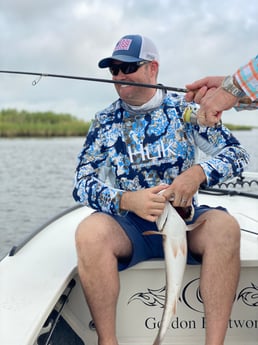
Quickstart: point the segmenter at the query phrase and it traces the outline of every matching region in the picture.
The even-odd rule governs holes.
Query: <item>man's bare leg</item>
[[[79,226],[76,233],[76,242],[78,258],[78,268],[79,274],[87,302],[89,306],[97,331],[99,345],[117,345],[116,332],[116,309],[120,286],[117,259],[119,257],[129,257],[132,251],[132,247],[131,242],[118,223],[109,216],[104,214],[94,213],[84,220]]]
[[[203,225],[188,233],[190,249],[203,255],[203,261],[201,271],[201,281],[200,285],[201,293],[204,304],[206,323],[206,345],[223,345],[226,333],[237,286],[238,285],[240,266],[240,231],[239,226],[235,219],[225,212],[216,210],[211,210],[202,215],[199,219],[207,218],[207,220]]]

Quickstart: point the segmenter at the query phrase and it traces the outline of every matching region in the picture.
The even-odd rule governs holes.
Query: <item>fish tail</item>
[[[169,323],[171,319],[171,317],[175,315],[177,310],[177,300],[176,298],[172,306],[172,315],[169,314],[171,314],[171,310],[170,312],[165,306],[165,309],[163,313],[161,324],[161,326],[158,333],[153,345],[161,345],[163,341],[167,331],[169,327]]]

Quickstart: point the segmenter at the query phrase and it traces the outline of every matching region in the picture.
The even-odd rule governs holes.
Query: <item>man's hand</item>
[[[221,85],[224,78],[225,77],[220,76],[216,77],[208,77],[198,80],[191,84],[186,85],[186,88],[189,90],[184,98],[188,101],[194,101],[199,104],[200,104],[200,108],[197,113],[197,117],[199,124],[206,126],[213,126],[217,124],[221,119],[222,111],[227,110],[231,108],[237,103],[238,99],[223,89]]]
[[[203,170],[200,165],[195,165],[176,177],[171,185],[165,185],[165,184],[154,187],[132,192],[124,192],[120,201],[120,209],[133,212],[140,217],[149,221],[155,222],[162,213],[164,209],[166,201],[171,201],[174,207],[185,207],[191,205],[194,194],[198,191],[200,184],[206,180],[206,177]],[[158,194],[162,191],[165,191],[161,194]]]
[[[187,84],[186,87],[188,91],[186,94],[185,98],[187,102],[189,102],[193,101],[199,104],[200,104],[202,100],[206,95],[208,91],[212,91],[214,92],[217,88],[221,86],[222,82],[225,77],[223,76],[214,76],[210,77],[206,77],[196,81],[190,84]]]
[[[206,177],[200,165],[194,165],[175,178],[172,184],[166,189],[162,195],[172,202],[173,206],[178,207],[184,207],[192,205],[192,199],[194,195],[198,190],[200,186],[200,184],[206,180]]]
[[[133,212],[143,219],[154,222],[162,213],[165,207],[166,199],[162,194],[159,194],[159,192],[169,187],[166,185],[160,185],[155,187],[154,187],[132,192],[125,192],[122,196],[120,202],[120,209],[125,210]]]

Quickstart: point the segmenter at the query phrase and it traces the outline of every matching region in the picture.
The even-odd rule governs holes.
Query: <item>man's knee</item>
[[[214,237],[218,239],[218,241],[219,241],[228,246],[233,245],[233,246],[237,245],[238,246],[240,242],[240,228],[238,223],[236,219],[231,215],[225,212],[221,211],[218,216],[217,224],[214,230],[216,232]]]
[[[216,216],[213,227],[212,232],[211,240],[214,246],[216,251],[222,255],[226,253],[230,255],[239,255],[240,249],[240,228],[238,223],[235,218],[226,212],[220,211]]]
[[[77,251],[81,250],[85,251],[86,248],[91,248],[97,244],[101,246],[101,242],[104,241],[105,235],[105,226],[103,223],[102,219],[96,215],[92,214],[80,222],[76,230],[75,236],[75,240]]]
[[[226,212],[219,210],[211,210],[201,215],[199,219],[205,219],[204,225],[195,232],[195,229],[188,234],[190,247],[193,251],[202,254],[206,251],[215,251],[224,249],[231,251],[235,251],[239,250],[240,244],[240,228],[238,223],[235,218]]]
[[[75,241],[77,252],[80,253],[80,251],[84,250],[87,243],[88,232],[87,221],[85,218],[83,221],[81,221],[77,227],[75,235]]]

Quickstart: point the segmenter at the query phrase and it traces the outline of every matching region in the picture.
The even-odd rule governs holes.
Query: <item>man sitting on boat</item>
[[[202,264],[200,288],[204,305],[206,321],[206,345],[223,345],[235,293],[238,282],[240,265],[240,230],[237,221],[222,208],[215,208],[197,205],[196,194],[201,184],[212,186],[240,174],[247,165],[249,158],[248,154],[229,130],[222,125],[210,128],[183,122],[183,110],[189,105],[181,94],[168,93],[164,90],[131,85],[114,84],[119,98],[105,109],[97,113],[88,133],[85,144],[79,156],[73,195],[75,200],[97,210],[80,223],[76,235],[79,274],[83,288],[97,331],[99,345],[118,345],[115,324],[116,316],[116,308],[119,292],[119,271],[151,258],[164,258],[161,236],[142,236],[145,230],[157,230],[156,220],[162,213],[166,203],[173,195],[173,206],[184,207],[193,204],[195,211],[192,221],[207,219],[206,222],[188,234],[188,264]],[[159,57],[157,49],[151,40],[140,35],[127,35],[120,39],[116,45],[112,55],[99,61],[99,68],[109,68],[114,81],[156,84],[159,67]],[[210,156],[197,164],[197,147]]]

